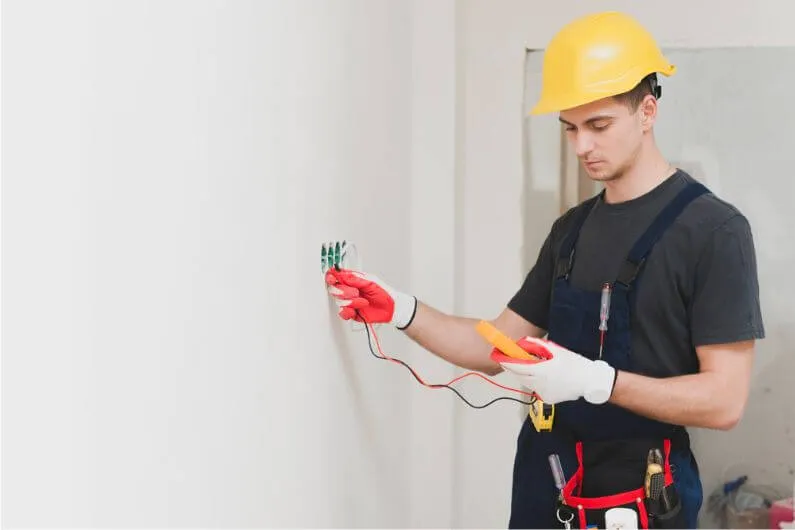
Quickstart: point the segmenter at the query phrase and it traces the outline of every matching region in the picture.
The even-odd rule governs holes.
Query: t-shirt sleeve
[[[549,311],[551,296],[553,274],[555,267],[555,259],[553,247],[553,228],[543,244],[540,250],[535,264],[526,276],[521,287],[508,303],[508,307],[529,322],[544,330],[548,329]]]
[[[691,332],[694,346],[726,343],[763,338],[765,334],[760,305],[756,255],[751,229],[747,219],[738,213],[714,231],[703,250],[697,263],[691,312]]]

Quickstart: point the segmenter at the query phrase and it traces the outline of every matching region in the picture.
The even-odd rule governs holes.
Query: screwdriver
[[[548,456],[549,463],[551,468],[556,487],[561,492],[565,486],[566,482],[564,474],[558,454],[554,453]]]
[[[605,333],[607,330],[607,322],[609,318],[610,302],[612,289],[610,283],[604,283],[602,287],[600,313],[600,322],[599,326],[600,334],[600,338],[599,359],[603,358],[602,357],[604,347]]]

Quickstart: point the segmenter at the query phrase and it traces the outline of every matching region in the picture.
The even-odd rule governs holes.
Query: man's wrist
[[[617,376],[617,371],[605,362],[601,360],[593,361],[593,368],[586,384],[586,390],[583,397],[590,403],[595,404],[604,404],[609,400],[612,394]]]
[[[416,314],[417,306],[418,303],[416,297],[403,293],[396,293],[393,297],[395,304],[392,322],[399,330],[404,330],[410,326]]]

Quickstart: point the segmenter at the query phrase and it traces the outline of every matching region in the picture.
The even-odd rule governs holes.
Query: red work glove
[[[347,269],[337,270],[331,267],[326,274],[327,291],[334,297],[337,304],[340,308],[339,316],[345,320],[353,319],[360,322],[365,321],[372,324],[387,323],[394,325],[400,329],[405,329],[412,321],[416,308],[417,302],[415,297],[401,292],[391,287],[377,277],[360,272]]]

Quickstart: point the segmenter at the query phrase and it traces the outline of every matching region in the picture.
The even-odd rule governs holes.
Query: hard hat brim
[[[633,72],[628,72],[622,79],[603,83],[598,86],[587,87],[578,91],[574,94],[548,94],[542,95],[537,104],[530,110],[529,115],[538,115],[568,110],[603,99],[616,96],[632,90],[644,77],[655,72],[670,77],[676,73],[676,66],[670,63],[665,63],[652,71],[640,70]]]

